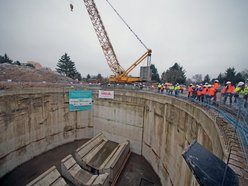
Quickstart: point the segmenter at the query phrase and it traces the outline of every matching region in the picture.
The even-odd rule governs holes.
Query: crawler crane
[[[109,2],[106,0],[114,10],[117,14],[133,33],[136,37],[147,50],[143,55],[134,62],[133,62],[131,66],[126,70],[120,65],[117,58],[112,45],[109,38],[102,21],[99,13],[95,4],[94,0],[84,0],[85,5],[92,23],[97,36],[103,51],[107,62],[114,75],[110,76],[109,79],[110,82],[136,82],[141,80],[140,77],[135,77],[129,76],[129,73],[137,66],[146,58],[147,58],[147,65],[148,63],[147,72],[148,73],[147,77],[150,76],[150,66],[151,56],[152,50],[147,48],[144,44],[138,37],[131,29]]]

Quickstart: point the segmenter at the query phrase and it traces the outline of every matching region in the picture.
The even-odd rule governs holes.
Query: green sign
[[[92,91],[90,90],[70,90],[69,93],[69,111],[73,111],[88,110],[92,109]]]

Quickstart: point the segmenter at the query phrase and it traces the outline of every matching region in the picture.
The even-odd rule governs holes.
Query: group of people
[[[248,80],[247,78],[246,83],[241,81],[236,85],[236,87],[229,81],[226,82],[226,86],[225,87],[221,89],[221,93],[224,98],[223,102],[226,103],[227,99],[228,97],[229,99],[229,103],[232,104],[233,100],[233,96],[234,98],[234,103],[238,103],[238,104],[240,107],[242,103],[244,103],[244,107],[247,108],[248,89]]]
[[[168,94],[172,95],[174,91],[176,97],[177,96],[178,96],[179,93],[183,93],[184,87],[183,85],[179,85],[179,83],[174,84],[174,85],[170,83],[162,83],[164,84],[159,83],[158,86],[158,92],[160,93],[164,93],[164,91]]]
[[[189,85],[187,90],[188,92],[188,97],[191,98],[199,100],[197,101],[205,102],[209,104],[211,104],[212,101],[216,102],[218,89],[219,87],[219,81],[217,80],[215,80],[213,84],[213,85],[207,83],[207,82],[203,85],[204,84],[200,84],[195,86],[192,84]]]
[[[228,97],[230,106],[233,102],[239,104],[239,105],[243,104],[246,109],[247,107],[248,87],[248,78],[246,82],[247,83],[240,81],[236,86],[231,83],[231,81],[227,81],[224,87],[220,88],[218,79],[217,81],[216,79],[213,84],[209,84],[207,83],[194,86],[191,83],[188,87],[188,97],[195,99],[202,102],[209,104],[215,103],[217,99],[217,93],[220,92],[221,94],[221,98],[223,98],[223,104],[226,104]],[[233,100],[234,97],[234,101]]]
[[[168,94],[172,95],[174,91],[175,97],[176,95],[177,97],[179,93],[183,93],[184,89],[186,89],[188,98],[196,99],[196,100],[210,104],[215,103],[217,100],[217,94],[220,93],[223,103],[224,104],[226,104],[228,99],[230,105],[234,102],[234,103],[238,103],[239,105],[243,104],[245,108],[247,108],[248,88],[248,80],[247,78],[246,82],[240,81],[236,86],[231,83],[231,81],[227,81],[224,87],[220,86],[219,85],[219,81],[217,80],[214,81],[213,84],[208,83],[196,85],[190,84],[187,88],[183,85],[167,83],[162,84],[158,84],[157,88],[159,93],[164,93],[164,91]]]

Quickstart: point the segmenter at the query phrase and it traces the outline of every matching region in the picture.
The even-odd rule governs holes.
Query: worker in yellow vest
[[[180,87],[180,86],[177,82],[174,88],[175,92],[175,96],[177,97],[179,93]]]
[[[238,103],[238,107],[239,106],[243,105],[241,104],[244,103],[244,107],[247,108],[247,100],[248,90],[248,86],[244,84],[246,83],[242,82],[239,82],[235,90],[236,94],[236,98]]]

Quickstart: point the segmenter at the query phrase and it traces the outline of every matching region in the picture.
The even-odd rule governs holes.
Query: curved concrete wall
[[[2,176],[24,162],[29,160],[38,155],[55,147],[78,139],[87,138],[91,138],[93,135],[92,112],[88,111],[79,113],[75,112],[69,112],[68,107],[69,100],[68,97],[68,90],[59,89],[59,90],[29,89],[31,90],[16,90],[12,92],[10,91],[3,92],[0,96],[0,129],[1,133],[0,138],[0,177]]]
[[[0,171],[2,176],[22,163],[41,153],[60,145],[77,139],[88,138],[101,131],[110,139],[117,142],[121,142],[126,139],[130,139],[130,146],[132,151],[145,157],[149,162],[159,176],[163,185],[195,185],[196,182],[181,155],[184,149],[195,139],[219,157],[224,159],[224,147],[214,120],[209,114],[199,107],[187,101],[152,93],[120,91],[115,91],[115,97],[113,100],[109,99],[99,99],[95,93],[94,96],[93,111],[68,112],[68,90],[49,90],[12,92],[5,92],[0,97],[0,125],[1,129],[0,144]]]
[[[131,150],[144,156],[152,166],[160,178],[163,185],[197,185],[195,180],[191,172],[182,157],[183,150],[195,139],[201,144],[207,148],[220,158],[224,159],[224,144],[221,138],[217,127],[213,118],[206,112],[202,108],[198,107],[190,102],[179,99],[158,94],[141,92],[115,92],[115,100],[97,100],[94,107],[94,132],[104,131],[104,134],[114,141],[120,141],[124,139],[129,139],[131,143]]]

